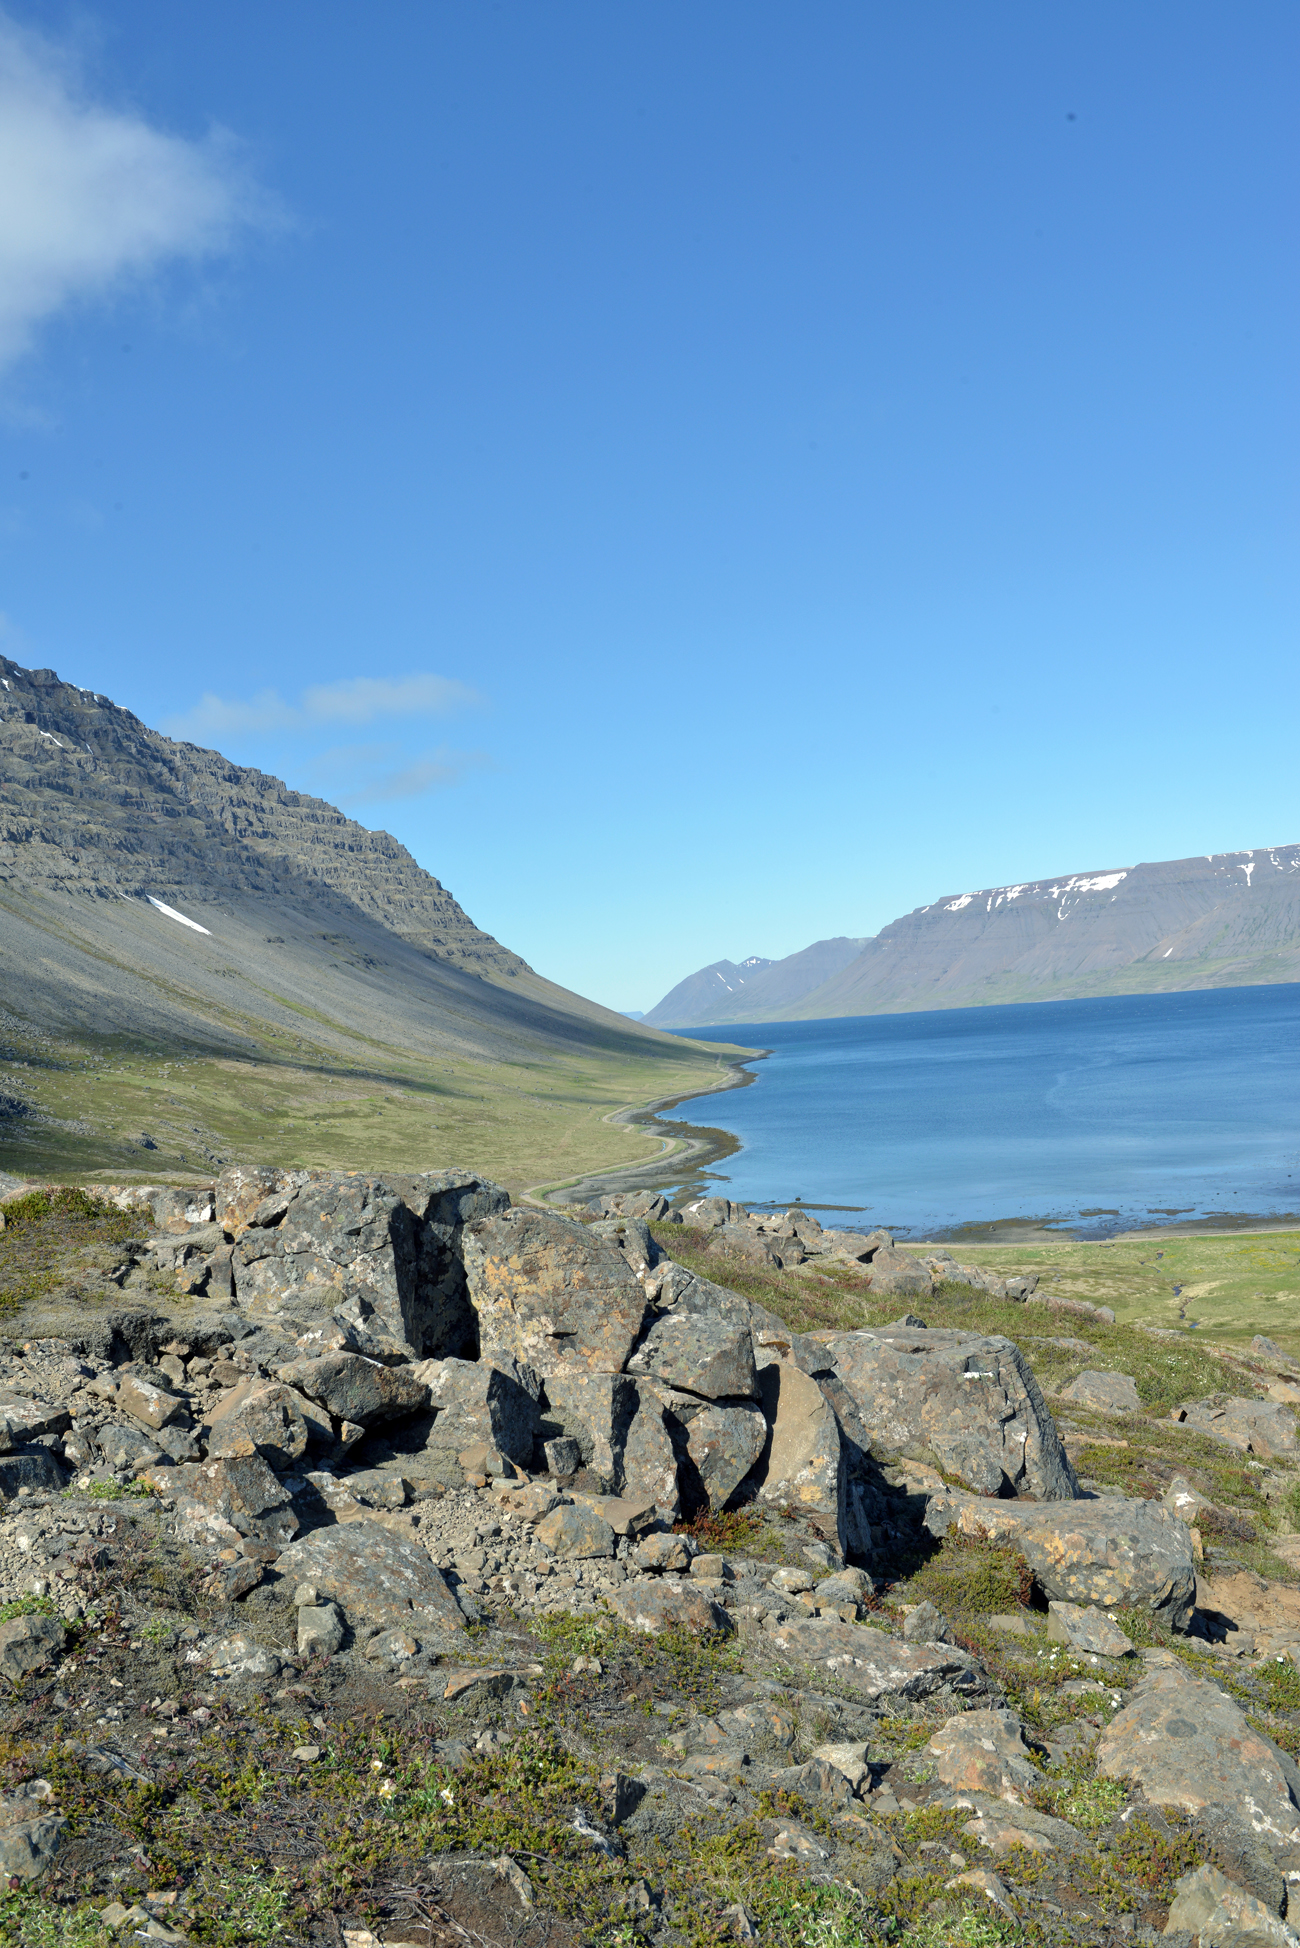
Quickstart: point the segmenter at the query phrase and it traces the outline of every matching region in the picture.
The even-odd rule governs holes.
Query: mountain
[[[777,1019],[853,961],[864,943],[861,939],[840,938],[821,941],[776,962],[755,955],[738,964],[727,961],[716,962],[681,981],[644,1018],[648,1024],[661,1028],[679,1030],[684,1027],[730,1021]]]
[[[763,1014],[754,988],[683,1020],[683,1025],[840,1016],[1300,980],[1300,845],[1116,868],[949,895],[894,921],[816,986]],[[673,990],[646,1018],[666,1027],[669,1002],[703,978],[697,975]]]
[[[0,1167],[24,1173],[204,1169],[223,1158],[345,1162],[369,1143],[368,1167],[426,1168],[440,1155],[514,1179],[634,1157],[658,1144],[601,1122],[608,1109],[712,1083],[717,1060],[551,984],[472,921],[449,892],[396,841],[259,771],[157,733],[105,697],[0,659]]]

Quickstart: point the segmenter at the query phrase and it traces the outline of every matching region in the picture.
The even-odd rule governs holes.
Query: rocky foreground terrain
[[[0,1357],[1,1943],[696,1943],[1089,1942],[1292,1943],[1287,1891],[1300,1880],[1299,1368],[1266,1339],[1237,1356],[1110,1317],[875,1234],[828,1233],[807,1213],[759,1216],[714,1198],[680,1211],[643,1192],[570,1213],[522,1207],[468,1171],[391,1177],[234,1167],[203,1190],[21,1191],[1,1205],[0,1284],[12,1331]]]

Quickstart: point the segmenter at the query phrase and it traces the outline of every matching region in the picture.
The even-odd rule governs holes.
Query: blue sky
[[[615,1006],[645,1008],[696,965],[875,929],[936,896],[1005,881],[1300,839],[1296,783],[1296,11],[1290,4],[812,4],[437,3],[99,4],[13,6],[0,46],[0,646],[393,831],[484,925],[551,977]]]

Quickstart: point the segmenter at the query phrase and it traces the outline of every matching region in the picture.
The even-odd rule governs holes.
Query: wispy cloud
[[[227,247],[240,228],[270,215],[270,204],[247,179],[231,138],[219,132],[198,143],[159,130],[138,114],[91,99],[63,53],[0,13],[0,368],[26,351],[41,323],[77,300],[100,297],[178,257],[199,257]]]
[[[391,716],[403,719],[446,714],[483,701],[474,691],[458,681],[431,674],[419,673],[397,678],[351,678],[306,688],[297,703],[286,702],[275,689],[264,689],[248,699],[226,699],[208,691],[191,711],[165,719],[163,727],[170,736],[198,743],[232,733],[256,736],[308,731],[321,726],[345,724],[360,727]]]
[[[445,745],[426,753],[410,754],[394,744],[346,746],[322,753],[312,764],[309,771],[321,790],[346,806],[417,797],[457,785],[469,771],[491,766],[491,759],[483,752],[454,750]]]

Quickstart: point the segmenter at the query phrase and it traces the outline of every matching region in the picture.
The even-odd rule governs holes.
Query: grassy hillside
[[[449,968],[359,917],[344,933],[312,934],[292,910],[224,912],[218,936],[206,941],[125,902],[99,909],[30,898],[0,900],[0,963],[6,1007],[0,1015],[0,1170],[19,1177],[122,1182],[211,1176],[225,1160],[408,1171],[456,1163],[483,1170],[514,1190],[658,1155],[660,1138],[605,1119],[626,1105],[706,1090],[726,1080],[730,1052],[644,1031],[527,973],[496,983]],[[284,937],[267,939],[273,920]]]

